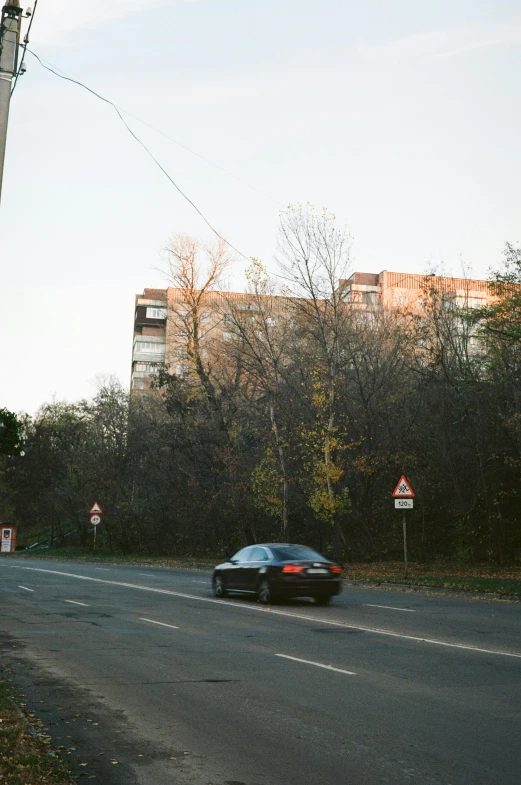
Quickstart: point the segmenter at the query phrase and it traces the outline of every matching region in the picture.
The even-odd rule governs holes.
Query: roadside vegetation
[[[521,565],[521,249],[507,245],[503,265],[491,278],[489,290],[497,300],[487,306],[436,285],[436,275],[423,276],[422,309],[397,305],[391,309],[375,308],[369,292],[360,292],[360,301],[345,300],[343,283],[352,271],[349,236],[329,213],[291,207],[280,219],[278,279],[271,277],[255,259],[248,270],[248,301],[222,293],[230,260],[225,245],[206,246],[179,235],[167,246],[170,279],[184,305],[167,313],[180,342],[170,365],[155,378],[154,390],[129,396],[115,381],[104,381],[93,400],[70,403],[53,400],[24,422],[24,455],[0,456],[0,496],[3,519],[19,525],[19,546],[28,546],[46,536],[49,544],[93,550],[93,530],[87,513],[95,500],[103,507],[102,522],[97,531],[97,553],[149,555],[182,560],[217,560],[252,542],[289,541],[305,543],[343,563],[349,574],[353,565],[371,565],[383,579],[395,580],[385,565],[402,561],[402,513],[394,509],[391,493],[403,473],[415,489],[414,509],[407,511],[409,559],[420,571],[409,580],[477,581],[481,564]],[[432,574],[425,566],[441,560],[459,565],[460,575]],[[208,329],[208,302],[221,308],[220,329]]]
[[[12,785],[73,785],[76,781],[70,773],[65,763],[51,744],[51,738],[37,728],[37,720],[33,718],[30,726],[29,719],[23,713],[20,698],[0,672],[0,782]]]
[[[521,596],[521,565],[499,567],[493,564],[482,564],[471,566],[464,563],[453,563],[440,561],[429,564],[409,563],[408,578],[403,577],[403,562],[391,562],[348,565],[344,571],[344,576],[352,580],[363,581],[373,584],[395,584],[436,588],[482,593],[490,593],[505,596]]]

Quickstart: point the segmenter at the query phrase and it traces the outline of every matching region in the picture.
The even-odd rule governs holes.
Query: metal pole
[[[95,526],[94,529],[93,546],[93,551],[95,551],[96,541],[96,536],[97,526]]]
[[[17,58],[21,24],[21,18],[22,10],[19,4],[19,0],[6,0],[2,13],[0,27],[0,201],[1,197],[9,112],[12,85],[12,81],[16,71]]]
[[[407,578],[408,576],[408,566],[407,543],[407,538],[406,519],[406,515],[404,510],[402,514],[403,532],[404,556],[404,577]]]

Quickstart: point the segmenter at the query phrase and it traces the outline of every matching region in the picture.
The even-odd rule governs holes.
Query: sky
[[[517,0],[319,0],[38,0],[29,48],[49,64],[115,102],[134,131],[213,226],[247,257],[259,257],[273,270],[278,214],[288,203],[309,203],[332,210],[353,236],[353,270],[423,272],[435,266],[441,273],[484,278],[500,266],[505,242],[521,243],[521,102],[521,6]],[[55,77],[27,53],[28,71],[19,81],[12,98],[0,219],[0,328],[5,339],[0,375],[0,407],[32,413],[53,397],[70,401],[94,395],[98,377],[115,375],[129,387],[135,294],[147,287],[165,287],[163,249],[172,233],[181,232],[208,239],[211,231],[127,131],[112,107],[78,86]],[[246,261],[239,256],[228,287],[243,288]]]

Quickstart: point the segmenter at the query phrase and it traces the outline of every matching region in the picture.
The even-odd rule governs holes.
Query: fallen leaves
[[[0,721],[2,725],[2,732],[0,736],[0,782],[9,782],[9,785],[72,785],[73,781],[63,761],[51,748],[51,736],[39,730],[43,725],[33,712],[22,713],[22,703],[11,687],[4,679],[0,679]]]

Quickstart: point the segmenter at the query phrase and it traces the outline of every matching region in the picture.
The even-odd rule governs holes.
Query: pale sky
[[[235,247],[272,265],[278,213],[283,204],[304,202],[330,207],[354,237],[353,269],[378,272],[384,269],[420,273],[434,263],[448,274],[486,277],[488,269],[499,264],[505,241],[521,243],[521,101],[521,4],[514,0],[146,0],[39,0],[30,47],[47,61],[262,192],[255,191],[133,119],[128,121],[179,185]],[[1,327],[6,350],[0,378],[0,406],[31,413],[53,396],[70,400],[92,396],[97,374],[113,374],[129,385],[134,295],[148,286],[163,286],[160,252],[175,231],[208,237],[208,229],[123,127],[114,110],[80,88],[55,77],[27,55],[28,69],[13,95],[0,217]],[[245,261],[238,262],[230,286],[242,286]]]

